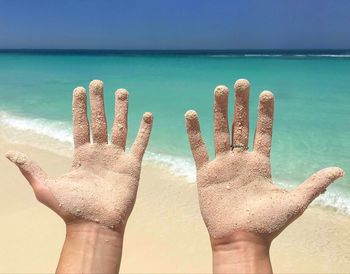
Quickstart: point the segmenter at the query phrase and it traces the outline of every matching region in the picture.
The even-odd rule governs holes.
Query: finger
[[[219,86],[215,88],[214,97],[214,135],[215,153],[218,154],[230,150],[230,135],[229,130],[227,112],[229,89],[225,86]]]
[[[344,172],[341,168],[335,167],[330,167],[321,170],[315,173],[310,177],[303,183],[293,190],[292,192],[301,203],[302,207],[305,209],[316,197],[325,192],[327,187],[337,179],[344,176]]]
[[[34,190],[47,179],[47,175],[38,165],[38,164],[31,160],[24,154],[20,152],[13,151],[9,151],[4,155],[19,168],[21,172],[33,188]]]
[[[118,89],[115,94],[115,117],[114,124],[112,130],[112,135],[111,139],[112,143],[116,145],[119,149],[125,150],[126,142],[127,138],[128,124],[127,120],[128,116],[128,91],[124,89]]]
[[[135,140],[131,148],[131,153],[137,157],[137,158],[142,159],[145,151],[148,144],[151,132],[153,121],[153,117],[152,113],[148,112],[144,113],[143,118],[140,125],[139,131]]]
[[[92,131],[93,139],[93,143],[108,143],[107,130],[107,126],[105,113],[104,106],[104,86],[102,81],[98,80],[93,80],[90,84],[89,89],[90,87],[90,94],[91,116]]]
[[[232,133],[232,144],[234,148],[237,147],[247,149],[248,145],[249,133],[249,100],[250,84],[248,80],[242,79],[238,79],[234,85],[235,93],[234,115],[234,119]]]
[[[77,87],[73,92],[72,113],[73,111],[73,128],[74,144],[75,148],[76,148],[86,143],[90,143],[90,135],[88,119],[87,114],[87,101],[86,90],[82,87]]]
[[[270,156],[272,137],[273,122],[274,104],[274,98],[273,94],[269,91],[263,91],[259,97],[258,118],[256,128],[254,140],[254,150],[267,156],[268,157]]]
[[[187,132],[192,152],[195,162],[197,169],[201,168],[201,167],[209,161],[209,158],[208,153],[201,135],[200,127],[198,119],[198,116],[196,112],[192,110],[190,110],[186,112],[185,116]]]
[[[60,206],[56,199],[50,191],[44,182],[49,179],[46,173],[40,168],[38,164],[31,160],[24,154],[20,152],[13,151],[9,151],[4,155],[19,168],[21,172],[30,184],[33,190],[38,201],[39,201],[47,206],[64,218],[68,218],[71,215],[63,210]]]

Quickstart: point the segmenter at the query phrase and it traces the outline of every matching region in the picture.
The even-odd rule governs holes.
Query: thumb
[[[337,167],[328,167],[330,168],[325,168],[315,173],[306,180],[292,191],[294,195],[301,199],[302,203],[305,208],[317,197],[321,194],[325,192],[327,187],[332,183],[339,178],[343,177],[345,173],[341,168]]]
[[[4,155],[19,168],[21,172],[33,188],[35,190],[38,186],[40,184],[44,182],[47,178],[48,177],[46,173],[40,168],[38,164],[31,160],[24,154],[20,152],[13,151],[9,151]]]

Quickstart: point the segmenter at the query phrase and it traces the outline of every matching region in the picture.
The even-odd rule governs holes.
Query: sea
[[[251,82],[250,101],[250,148],[252,144],[257,114],[258,95],[264,90],[271,90],[275,96],[275,112],[271,158],[273,180],[277,185],[290,189],[301,183],[314,172],[327,166],[339,166],[349,174],[329,187],[327,192],[315,200],[316,204],[350,215],[350,51],[325,50],[321,51],[283,51],[279,50],[259,51],[124,51],[102,50],[0,50],[0,137],[16,143],[23,143],[53,151],[60,154],[72,154],[71,102],[73,89],[79,85],[88,89],[90,80],[99,79],[105,83],[105,106],[110,130],[113,122],[114,112],[114,91],[120,87],[129,90],[129,121],[128,148],[132,144],[137,132],[142,114],[150,110],[155,116],[151,139],[144,161],[167,169],[176,176],[183,177],[190,183],[195,183],[195,168],[187,139],[183,114],[190,109],[196,110],[199,116],[203,136],[212,158],[214,157],[213,140],[213,91],[217,85],[227,85],[230,89],[229,108],[230,124],[233,119],[233,86],[236,79],[245,78]]]

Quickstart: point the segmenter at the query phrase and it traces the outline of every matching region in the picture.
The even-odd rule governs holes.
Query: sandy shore
[[[209,273],[211,269],[211,254],[208,236],[200,215],[195,184],[191,184],[183,179],[173,176],[167,171],[146,164],[143,168],[136,205],[127,225],[121,270],[125,273],[156,273]],[[69,169],[70,163],[69,159],[50,152],[23,145],[16,145],[0,140],[0,166],[1,174],[0,223],[1,227],[0,242],[0,273],[54,273],[65,234],[64,222],[51,211],[37,202],[29,185],[14,166],[2,156],[8,150],[20,150],[29,155],[40,164],[52,176],[60,174]],[[276,273],[350,273],[350,217],[346,217],[329,210],[313,207],[281,234],[273,243],[271,254],[274,269]]]

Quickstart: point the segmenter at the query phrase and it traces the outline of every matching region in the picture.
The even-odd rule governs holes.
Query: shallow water
[[[186,176],[193,181],[195,177],[194,168],[184,126],[184,113],[189,109],[195,109],[199,114],[202,131],[208,147],[213,155],[213,91],[216,85],[225,84],[232,90],[234,81],[240,78],[247,78],[251,82],[250,129],[254,133],[258,95],[263,89],[271,90],[275,95],[275,120],[272,153],[272,169],[274,178],[277,183],[289,187],[301,182],[314,171],[324,167],[338,165],[350,175],[350,56],[346,55],[303,56],[259,55],[242,56],[213,54],[194,55],[160,54],[126,54],[122,55],[108,54],[85,55],[77,54],[64,55],[56,54],[18,54],[1,53],[0,58],[0,132],[4,137],[23,142],[31,142],[37,145],[60,151],[71,148],[71,92],[77,86],[87,87],[92,78],[104,80],[107,117],[110,125],[112,125],[114,108],[114,90],[122,87],[129,90],[129,147],[135,135],[143,112],[151,111],[156,117],[147,159],[170,168],[175,174]],[[318,200],[325,205],[332,204],[344,212],[350,213],[350,177],[346,177],[332,186],[328,192]],[[230,113],[232,113],[233,93],[230,93]]]

